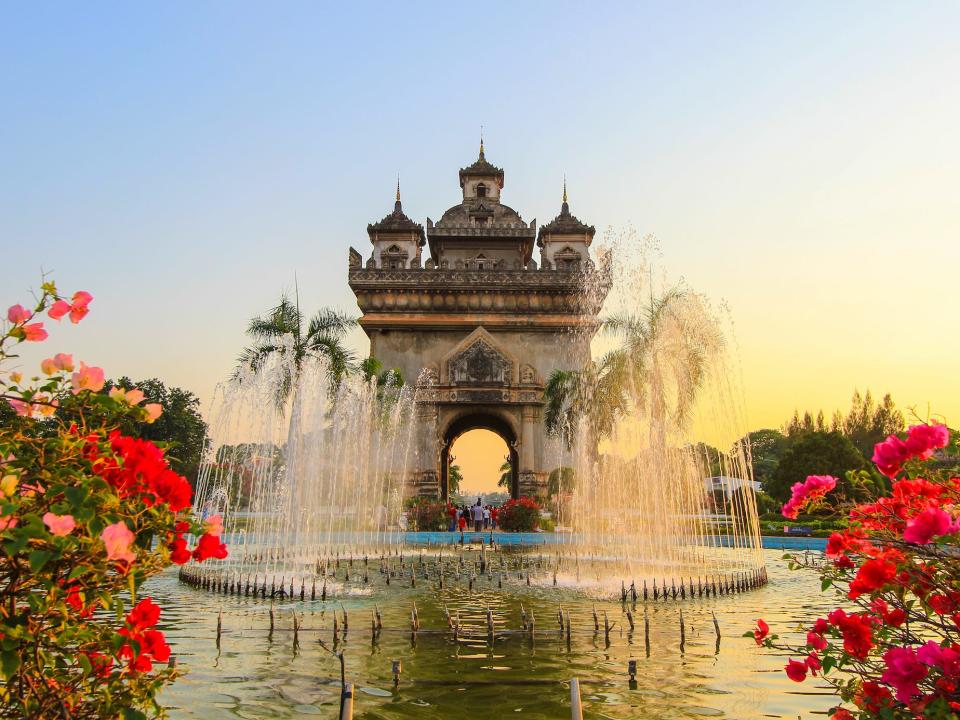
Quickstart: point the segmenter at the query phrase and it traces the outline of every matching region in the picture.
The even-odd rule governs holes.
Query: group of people
[[[478,496],[476,504],[469,506],[465,504],[460,507],[449,503],[447,512],[450,518],[449,531],[463,531],[472,527],[474,531],[481,531],[489,529],[494,529],[497,525],[498,508],[488,505],[483,505],[482,500]]]

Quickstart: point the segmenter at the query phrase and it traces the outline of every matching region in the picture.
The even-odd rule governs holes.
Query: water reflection
[[[465,583],[436,587],[392,588],[389,596],[344,598],[350,629],[343,634],[341,601],[275,602],[275,629],[269,637],[269,602],[215,595],[180,585],[172,572],[153,579],[145,589],[165,606],[163,625],[179,663],[190,671],[162,697],[174,718],[290,718],[310,714],[333,717],[339,704],[339,662],[334,656],[333,615],[340,615],[336,650],[344,652],[348,678],[357,685],[355,710],[357,718],[491,718],[513,713],[525,718],[555,719],[569,717],[569,679],[580,677],[586,716],[613,718],[795,717],[803,712],[827,710],[833,700],[826,688],[792,683],[781,671],[786,660],[740,637],[761,615],[779,630],[809,621],[828,606],[830,597],[821,595],[815,574],[787,571],[779,550],[766,550],[770,585],[744,594],[665,603],[648,603],[649,655],[644,634],[644,602],[636,604],[633,633],[620,603],[590,601],[568,590],[536,587],[498,591],[495,582],[479,581],[471,593]],[[375,603],[379,603],[384,628],[374,642],[371,629]],[[570,639],[559,629],[558,606],[570,617]],[[224,628],[220,650],[215,645],[217,614],[222,607]],[[537,628],[533,637],[522,629],[521,606]],[[457,641],[448,629],[446,610],[460,621]],[[422,630],[411,634],[411,609],[415,600]],[[402,660],[400,683],[394,688],[391,660]],[[293,645],[293,611],[300,617],[299,648]],[[637,660],[636,687],[629,685],[627,662]],[[711,612],[716,614],[722,636],[718,651]],[[682,650],[678,611],[683,608],[685,640]],[[488,641],[487,610],[493,619],[495,639]],[[603,629],[604,610],[612,627],[608,640]],[[594,630],[593,607],[599,614],[600,632]]]

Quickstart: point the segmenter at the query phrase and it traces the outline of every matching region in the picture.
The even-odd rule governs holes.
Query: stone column
[[[522,413],[519,489],[520,494],[533,497],[539,497],[544,493],[537,476],[539,454],[536,445],[536,423],[540,412],[536,406],[523,406]]]

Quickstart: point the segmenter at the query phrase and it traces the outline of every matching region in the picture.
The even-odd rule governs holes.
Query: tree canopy
[[[802,482],[808,475],[831,475],[838,478],[837,494],[851,498],[859,494],[845,476],[848,471],[867,470],[869,463],[851,441],[838,432],[821,432],[816,431],[806,434],[795,441],[784,454],[772,476],[764,486],[764,491],[780,502],[785,502],[789,498],[792,484]]]

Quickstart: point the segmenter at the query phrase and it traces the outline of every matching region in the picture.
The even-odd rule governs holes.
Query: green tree
[[[501,475],[498,481],[498,487],[506,488],[507,492],[510,492],[511,488],[512,472],[512,466],[508,457],[506,457],[500,468]]]
[[[143,392],[145,397],[144,403],[159,403],[163,409],[162,414],[152,424],[136,423],[127,423],[122,429],[124,433],[156,443],[162,443],[165,447],[165,456],[176,471],[185,475],[195,487],[207,435],[207,425],[200,412],[200,401],[192,392],[176,387],[167,387],[161,380],[154,378],[135,382],[125,376],[118,380],[109,382],[102,392],[107,393],[111,387],[117,386],[127,390],[136,388]]]
[[[448,468],[448,473],[447,477],[448,485],[448,497],[458,494],[461,482],[463,478],[461,469],[458,465],[451,463]]]
[[[555,370],[548,379],[544,395],[545,404],[544,421],[548,433],[561,437],[570,447],[584,420],[590,448],[610,435],[619,416],[635,410],[645,411],[650,418],[651,433],[662,433],[668,425],[683,426],[688,420],[697,394],[705,378],[706,368],[713,350],[722,344],[722,338],[713,324],[702,322],[685,311],[693,297],[683,289],[673,288],[654,300],[639,314],[613,315],[602,322],[602,330],[621,339],[621,346],[581,370]]]
[[[839,478],[835,494],[849,499],[859,497],[863,493],[845,476],[848,471],[859,471],[868,469],[868,464],[865,458],[849,439],[836,432],[818,432],[814,431],[797,439],[783,455],[776,469],[764,488],[767,493],[779,502],[784,502],[789,498],[792,484],[801,482],[809,475],[831,475]]]
[[[763,429],[750,432],[745,438],[749,445],[752,464],[753,478],[765,488],[774,474],[781,459],[789,447],[789,440],[784,434],[774,429]]]
[[[569,493],[573,491],[575,487],[575,472],[573,468],[565,466],[561,466],[552,470],[548,477],[547,490],[549,497],[556,497],[560,492]]]
[[[285,364],[284,375],[278,388],[277,403],[281,408],[291,393],[296,374],[300,371],[304,359],[311,357],[325,358],[329,364],[329,374],[336,383],[350,370],[354,362],[354,354],[343,345],[343,339],[347,332],[357,324],[355,318],[331,309],[321,309],[304,325],[305,318],[297,303],[282,295],[279,304],[265,315],[251,318],[246,333],[254,340],[254,344],[244,349],[238,360],[240,367],[248,367],[255,370],[262,366],[269,358],[291,352],[293,356],[292,367]],[[289,345],[285,339],[288,335],[292,338]]]

